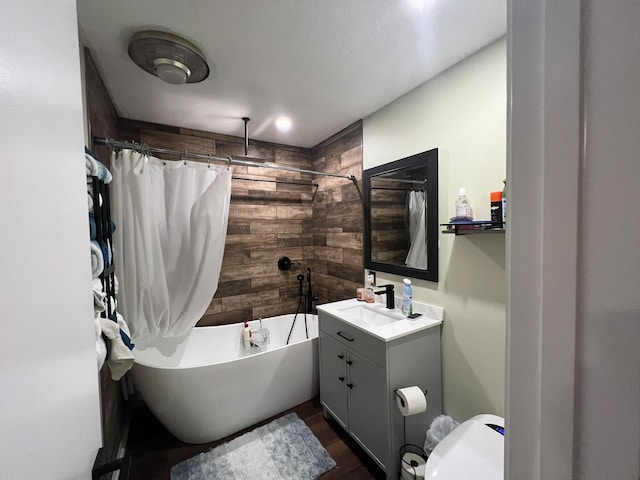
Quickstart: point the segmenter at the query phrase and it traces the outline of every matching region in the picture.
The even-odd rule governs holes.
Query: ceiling
[[[500,0],[77,0],[81,40],[91,50],[118,113],[121,117],[239,136],[244,136],[243,116],[250,117],[249,135],[253,139],[311,148],[353,122],[367,116],[505,34],[506,30],[506,0]],[[211,70],[209,77],[200,84],[171,85],[137,67],[127,55],[128,40],[137,30],[160,30],[178,35],[190,41],[203,51]],[[279,132],[273,121],[281,115],[289,116],[293,125],[288,133]]]

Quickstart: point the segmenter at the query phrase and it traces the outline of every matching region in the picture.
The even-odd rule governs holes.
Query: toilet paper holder
[[[401,466],[400,477],[403,480],[425,480],[424,470],[428,456],[422,448],[413,444],[404,444],[400,449],[400,454]]]
[[[421,480],[425,477],[420,475],[413,461],[410,461],[405,458],[407,454],[412,454],[417,455],[426,461],[427,457],[426,453],[420,446],[406,442],[406,416],[403,414],[403,444],[401,447],[399,452],[401,464],[401,470],[400,475],[402,479]],[[395,396],[404,408],[405,404],[403,397],[397,391],[401,389],[394,389],[393,391]],[[424,395],[427,396],[428,390],[420,388]]]
[[[405,406],[404,401],[404,399],[398,394],[398,390],[400,389],[394,389],[393,391],[398,400],[403,404],[401,405]],[[426,389],[425,388],[423,392],[426,398],[428,391],[427,389]]]

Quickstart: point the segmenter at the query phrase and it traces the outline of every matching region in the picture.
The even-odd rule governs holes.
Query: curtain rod
[[[93,143],[97,145],[103,145],[113,147],[133,149],[139,151],[148,151],[154,153],[177,155],[194,158],[198,158],[213,161],[221,161],[230,164],[277,169],[282,170],[300,173],[304,173],[316,175],[329,176],[348,179],[357,185],[356,177],[352,175],[346,175],[303,169],[281,165],[240,159],[229,157],[225,157],[208,154],[196,153],[166,149],[157,147],[153,147],[135,142],[122,141],[109,138],[97,137],[93,137]]]
[[[371,190],[384,190],[403,191],[407,192],[414,191],[424,191],[422,190],[414,190],[413,187],[408,188],[406,187],[391,187],[393,186],[387,187],[381,187],[373,186],[372,185]]]
[[[424,184],[428,181],[426,180],[418,180],[404,179],[388,177],[371,177],[371,182],[378,181],[394,182],[401,183],[416,184],[420,184],[420,185]]]
[[[259,178],[254,178],[237,176],[233,175],[232,179],[247,181],[264,182],[270,183],[287,184],[305,186],[312,186],[317,188],[318,184],[313,183],[309,182],[290,180],[273,179]]]

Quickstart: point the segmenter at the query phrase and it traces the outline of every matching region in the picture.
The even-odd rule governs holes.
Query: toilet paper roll
[[[402,464],[402,480],[424,480],[426,467],[426,462],[423,457],[415,453],[407,452],[402,457],[401,466]]]
[[[397,395],[396,400],[399,409],[403,416],[408,416],[424,412],[427,408],[427,403],[426,398],[422,390],[416,386],[402,388],[397,390]]]

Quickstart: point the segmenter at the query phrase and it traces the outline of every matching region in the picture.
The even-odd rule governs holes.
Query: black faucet
[[[299,283],[299,297],[301,297],[301,304],[304,300],[304,309],[305,313],[312,314],[313,312],[313,302],[317,302],[319,300],[319,296],[314,294],[312,290],[311,277],[311,272],[310,268],[307,268],[306,276],[307,286],[307,290],[304,294],[302,285],[305,278],[304,274],[298,274],[297,279]]]
[[[394,284],[389,284],[380,286],[385,288],[385,290],[374,292],[376,294],[386,294],[386,309],[394,309],[395,307]]]
[[[311,269],[307,267],[307,273],[306,278],[307,282],[306,305],[306,312],[312,315],[313,311],[313,302],[317,302],[319,300],[319,296],[315,295],[312,291],[311,276]]]

